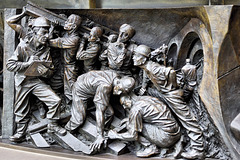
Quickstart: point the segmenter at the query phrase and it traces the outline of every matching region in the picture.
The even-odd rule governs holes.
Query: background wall
[[[138,33],[142,33],[145,37],[148,34],[158,33],[160,36],[162,32],[167,34],[164,35],[172,35],[169,37],[154,37],[160,39],[148,39],[155,36],[152,35],[146,38],[149,41],[138,41],[138,43],[146,44],[154,48],[158,47],[160,44],[169,42],[169,38],[176,34],[191,18],[198,18],[204,23],[208,30],[210,32],[214,31],[213,36],[213,43],[220,45],[218,40],[219,36],[216,36],[219,31],[220,26],[217,24],[229,24],[227,23],[223,23],[222,18],[215,18],[218,16],[224,15],[224,7],[232,7],[230,6],[222,6],[213,12],[209,9],[207,14],[203,9],[209,7],[197,7],[195,6],[212,5],[232,5],[230,4],[240,5],[240,0],[170,0],[147,0],[149,1],[141,0],[30,0],[34,3],[49,9],[81,9],[98,8],[91,10],[80,10],[81,14],[107,26],[110,26],[113,30],[117,31],[119,25],[125,21],[129,23],[134,23],[125,13],[120,10],[98,10],[99,7],[104,9],[111,8],[129,8],[133,9],[146,8],[167,8],[162,10],[166,11],[157,13],[159,11],[152,9],[147,13],[143,10],[129,10],[129,15],[137,15],[134,17],[136,24],[133,26],[137,26],[136,40],[143,36]],[[230,25],[230,31],[231,31],[224,41],[222,50],[214,52],[215,59],[209,57],[210,62],[206,65],[211,69],[211,66],[217,67],[217,58],[219,58],[219,73],[214,73],[218,70],[211,70],[205,75],[212,76],[212,79],[219,82],[214,82],[216,88],[222,93],[219,98],[219,102],[223,108],[218,108],[220,114],[216,116],[220,116],[223,110],[225,119],[215,118],[219,121],[215,121],[219,128],[222,135],[226,135],[224,138],[226,143],[228,139],[226,132],[230,133],[229,127],[225,129],[224,122],[227,127],[234,116],[228,106],[238,106],[239,85],[235,86],[238,82],[239,78],[239,70],[236,72],[228,72],[239,66],[239,60],[235,63],[231,63],[231,66],[223,67],[230,62],[226,60],[226,54],[232,55],[232,59],[236,55],[234,52],[239,50],[239,41],[235,31],[239,34],[239,9],[237,9],[238,12],[235,11],[227,13],[232,13],[231,22],[235,22]],[[27,1],[25,0],[0,0],[0,43],[3,47],[3,8],[21,8],[26,5]],[[150,20],[158,23],[150,23],[146,26],[138,22],[137,19],[140,15],[136,13],[143,13],[143,12],[147,14],[142,14],[141,21],[149,21],[149,17],[154,17]],[[215,76],[220,76],[226,73],[233,73],[230,75],[223,78]],[[153,24],[159,26],[163,27],[162,30],[155,30],[159,28],[154,28]],[[228,49],[231,44],[233,46],[230,54]],[[169,8],[172,8],[177,7],[182,9],[173,9],[168,12]],[[215,113],[216,108],[209,108]],[[214,86],[210,84],[209,85],[204,85],[211,89],[212,88],[207,86]],[[221,47],[215,46],[215,50]],[[153,16],[158,14],[159,18]],[[212,98],[215,94],[208,96]],[[225,37],[225,32],[224,34],[220,37]],[[233,88],[226,87],[228,86],[233,86]],[[214,24],[216,19],[218,23]],[[221,53],[219,57],[218,56],[219,51]],[[209,81],[209,76],[208,81],[212,83],[214,81]],[[0,61],[2,57],[0,53]],[[236,81],[232,81],[233,77]],[[112,24],[113,20],[116,23]],[[189,16],[187,19],[185,15]],[[208,20],[209,17],[213,19]],[[165,27],[174,27],[172,28],[167,28]],[[240,112],[237,110],[236,114]],[[189,8],[183,8],[185,7],[191,7]],[[229,93],[235,93],[233,95]],[[231,99],[227,98],[231,96]]]
[[[143,0],[31,0],[31,2],[41,5],[42,7],[56,9],[68,8],[69,9],[92,8],[154,8],[179,7],[183,7],[207,5],[211,4],[214,5],[223,4],[227,5],[231,4],[238,5],[240,4],[240,0],[180,0],[148,0],[149,1]],[[27,2],[27,0],[0,0],[0,9],[9,8],[22,8]]]

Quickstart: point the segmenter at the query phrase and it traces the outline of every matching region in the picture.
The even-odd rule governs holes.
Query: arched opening
[[[200,39],[197,33],[193,32],[191,32],[187,34],[184,38],[180,47],[179,52],[177,58],[177,63],[176,67],[177,69],[182,68],[185,64],[186,57],[187,58],[189,58],[189,56],[191,53],[193,49],[196,44]]]
[[[193,57],[191,57],[193,58],[189,57],[191,60],[192,64],[197,65],[199,61],[200,61],[203,56],[203,50],[202,49],[197,51],[196,51]]]
[[[197,66],[197,80],[199,85],[200,83],[202,78],[203,72],[203,47],[200,39],[197,33],[193,32],[190,32],[185,36],[183,40],[180,48],[179,51],[176,62],[177,62],[176,67],[178,69],[182,68],[185,64],[185,61],[188,57],[191,61],[191,65],[192,64]]]
[[[203,72],[203,64],[204,66],[203,59],[203,51],[202,44],[200,39],[196,39],[192,44],[192,48],[188,51],[190,51],[188,56],[186,57],[190,59],[192,64],[197,66],[197,79],[199,85],[200,83],[202,78]]]
[[[167,61],[171,59],[173,60],[173,66],[177,65],[176,64],[177,58],[176,59],[177,55],[177,45],[178,44],[175,43],[171,44],[171,46],[169,48],[167,55]]]

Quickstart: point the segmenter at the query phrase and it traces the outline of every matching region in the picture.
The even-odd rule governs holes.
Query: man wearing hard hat
[[[15,86],[16,92],[15,111],[14,109],[15,117],[15,121],[17,125],[17,129],[15,134],[8,139],[14,142],[22,142],[25,138],[26,132],[29,120],[30,120],[29,113],[31,108],[30,105],[30,96],[31,94],[35,95],[38,99],[45,103],[48,108],[47,117],[49,121],[48,128],[48,132],[53,132],[60,135],[66,135],[66,130],[62,128],[57,125],[57,120],[59,119],[59,115],[61,100],[57,94],[52,90],[50,86],[45,83],[41,78],[47,78],[52,75],[53,71],[52,59],[50,55],[50,49],[47,45],[50,23],[43,17],[39,17],[34,21],[33,28],[33,33],[30,39],[21,40],[11,58],[7,62],[6,66],[8,71],[15,72]],[[39,75],[27,75],[26,72],[29,66],[30,66],[37,61],[41,63],[36,67],[36,71]],[[45,62],[51,63],[47,67],[43,64]]]

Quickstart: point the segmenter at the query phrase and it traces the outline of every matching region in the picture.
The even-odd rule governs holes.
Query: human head
[[[65,21],[64,29],[68,31],[77,30],[80,25],[82,21],[81,17],[75,14],[71,14],[68,18],[67,21]]]
[[[93,27],[91,30],[90,34],[89,41],[95,41],[99,40],[99,39],[102,35],[102,29],[99,27]]]
[[[49,36],[49,32],[50,22],[46,19],[43,17],[39,17],[35,19],[33,25],[32,24],[33,30],[33,36],[36,43],[36,44],[45,45],[47,41]]]
[[[119,95],[123,93],[129,93],[133,88],[135,84],[135,80],[131,77],[129,77],[125,76],[121,78],[117,77],[114,79],[113,86],[114,87],[113,90],[113,94],[115,95]]]
[[[190,59],[186,59],[186,64],[190,64],[191,60]]]
[[[132,105],[132,101],[130,96],[126,94],[124,94],[120,96],[120,103],[126,111],[126,109],[131,109]]]
[[[35,19],[32,26],[35,27],[44,27],[49,28],[50,27],[50,23],[46,18],[42,17],[39,17]]]
[[[144,64],[145,64],[145,63],[150,55],[151,51],[149,47],[145,45],[140,45],[135,49],[133,57],[133,61],[135,66],[140,66]]]
[[[135,31],[133,27],[131,25],[127,24],[123,24],[123,26],[122,24],[119,30],[119,34],[117,42],[118,40],[118,42],[122,42],[122,43],[126,42],[130,39],[132,38],[135,33]]]
[[[112,34],[108,36],[108,41],[109,43],[113,43],[117,41],[118,36],[116,34]]]

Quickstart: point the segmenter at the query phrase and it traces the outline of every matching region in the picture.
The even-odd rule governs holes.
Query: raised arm
[[[79,53],[78,53],[76,58],[79,60],[84,60],[91,59],[97,56],[98,53],[100,49],[100,46],[97,44],[92,44],[90,48],[89,46],[86,50],[84,50]]]
[[[24,27],[21,25],[17,23],[26,15],[26,9],[24,6],[23,9],[22,13],[17,15],[13,16],[6,20],[7,24],[14,30],[18,33],[19,33],[21,38],[27,33],[24,33]]]
[[[77,47],[79,41],[79,37],[77,36],[74,37],[62,38],[59,37],[59,38],[49,40],[49,43],[51,47],[60,48],[73,48]]]

